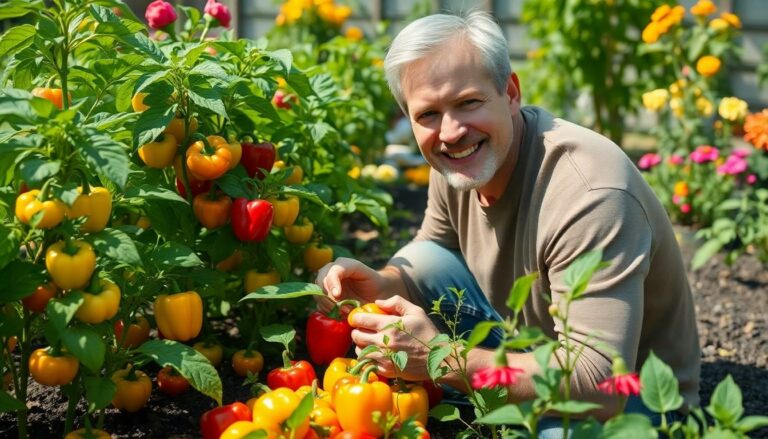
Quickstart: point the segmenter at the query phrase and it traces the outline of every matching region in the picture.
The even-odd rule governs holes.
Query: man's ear
[[[510,99],[510,101],[516,101],[519,105],[521,101],[521,94],[519,82],[519,79],[516,73],[513,72],[508,79],[506,93]]]

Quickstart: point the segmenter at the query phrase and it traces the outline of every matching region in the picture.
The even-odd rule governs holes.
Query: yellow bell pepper
[[[103,230],[106,226],[111,215],[112,205],[111,195],[107,189],[103,187],[90,187],[87,191],[83,192],[83,187],[77,187],[80,194],[72,205],[67,210],[67,217],[71,219],[86,216],[87,220],[81,227],[81,231],[92,233]]]
[[[83,292],[84,301],[76,312],[75,317],[82,322],[94,324],[100,323],[113,317],[117,314],[119,308],[121,296],[121,292],[118,286],[110,281],[105,279],[99,279],[99,285],[100,291],[95,293],[87,292]]]
[[[25,224],[29,224],[35,214],[42,211],[42,216],[36,227],[43,229],[50,229],[60,224],[64,217],[66,207],[64,203],[58,200],[52,199],[43,201],[40,197],[41,191],[34,189],[19,195],[16,200],[15,207],[15,214],[19,221]]]
[[[185,341],[192,339],[198,335],[202,327],[203,311],[202,300],[198,293],[194,291],[185,292],[169,295],[162,295],[158,296],[154,303],[154,313],[158,328],[165,338],[172,340]]]
[[[399,381],[391,386],[394,414],[396,414],[402,423],[410,418],[414,418],[426,427],[429,411],[429,400],[427,392],[425,388],[416,384],[407,384],[403,381]]]
[[[359,362],[355,359],[339,357],[331,361],[326,370],[323,377],[323,389],[327,392],[332,393],[337,381],[342,378],[350,376],[359,372],[363,367],[371,362],[371,360],[364,360]],[[369,382],[378,381],[378,376],[374,373],[370,373],[368,380]]]
[[[301,399],[289,388],[282,387],[266,393],[257,399],[252,408],[253,416],[253,422],[258,428],[262,428],[266,430],[270,437],[277,437],[281,435],[285,437],[303,438],[310,428],[309,421],[309,414],[299,427],[297,427],[293,433],[283,428],[283,424],[299,405]]]
[[[250,269],[246,271],[244,279],[244,292],[247,294],[255,291],[259,288],[270,285],[275,285],[281,283],[281,278],[278,272],[273,269],[267,272],[260,272],[254,269]]]
[[[391,389],[387,384],[379,381],[368,382],[368,371],[373,370],[377,366],[369,366],[363,372],[360,382],[346,385],[337,388],[334,397],[335,408],[342,429],[362,433],[366,433],[379,438],[383,433],[383,429],[374,420],[373,413],[378,411],[380,416],[384,417],[393,412],[393,398]]]
[[[285,227],[284,229],[286,240],[290,243],[299,245],[308,243],[311,238],[314,231],[314,225],[306,217],[302,219],[301,224],[293,224]]]
[[[151,168],[162,169],[169,166],[173,163],[178,147],[178,141],[172,134],[164,133],[159,138],[152,142],[145,144],[138,148],[138,155],[147,166]]]
[[[274,206],[273,226],[280,227],[290,226],[294,224],[299,213],[300,207],[299,199],[294,196],[288,196],[282,199],[274,197],[268,198],[268,201]]]
[[[114,407],[127,412],[136,412],[146,405],[151,394],[152,386],[151,379],[142,371],[136,370],[131,365],[129,368],[119,370],[112,374],[111,380],[116,384],[116,392],[111,403]]]
[[[68,247],[64,241],[59,241],[49,246],[46,252],[45,261],[47,270],[53,281],[53,283],[61,289],[83,288],[88,284],[94,270],[96,262],[96,256],[90,244],[83,241],[76,240],[71,242]]]

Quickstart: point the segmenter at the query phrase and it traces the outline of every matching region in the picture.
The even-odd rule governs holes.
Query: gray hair
[[[438,14],[427,16],[414,21],[400,31],[393,41],[384,60],[385,76],[391,91],[403,111],[407,113],[401,82],[403,70],[407,65],[428,55],[452,39],[462,37],[476,48],[499,93],[505,90],[508,79],[512,72],[509,60],[509,55],[507,42],[500,27],[489,14],[481,11],[474,11],[465,16]]]

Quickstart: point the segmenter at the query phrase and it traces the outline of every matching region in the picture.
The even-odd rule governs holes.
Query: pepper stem
[[[374,365],[370,365],[364,369],[361,377],[360,378],[360,384],[364,384],[368,383],[368,378],[371,372],[375,373],[378,369],[378,366]]]
[[[341,308],[345,305],[350,305],[356,308],[360,306],[360,301],[353,299],[346,299],[336,303],[332,309],[328,312],[327,316],[336,320],[340,320],[341,314]]]
[[[288,369],[292,368],[289,351],[288,349],[287,349],[282,352],[283,366],[284,369]]]
[[[373,360],[369,358],[364,358],[351,368],[347,371],[352,375],[358,375],[363,368],[373,362]]]

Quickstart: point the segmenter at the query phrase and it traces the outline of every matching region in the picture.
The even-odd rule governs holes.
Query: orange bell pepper
[[[215,199],[208,193],[203,193],[195,196],[193,203],[193,210],[196,217],[201,224],[208,229],[213,229],[221,227],[229,222],[231,208],[232,202],[231,198],[223,194],[219,194]]]
[[[152,390],[152,380],[143,372],[135,369],[130,366],[128,368],[119,370],[113,373],[111,377],[116,386],[116,391],[111,404],[116,408],[124,411],[133,413],[139,410],[147,404]]]
[[[165,338],[172,340],[183,341],[189,340],[197,336],[202,328],[203,310],[202,300],[198,293],[194,291],[185,292],[169,295],[162,295],[158,296],[154,303],[154,313],[158,328]]]
[[[188,169],[195,178],[202,181],[209,180],[214,180],[218,178],[228,171],[233,159],[232,153],[227,142],[223,137],[217,136],[208,136],[206,142],[199,140],[190,145],[186,154],[187,165]]]
[[[323,377],[323,388],[328,392],[332,392],[336,383],[339,379],[357,374],[361,371],[363,367],[371,362],[371,360],[363,360],[359,362],[355,359],[347,358],[335,358],[328,366]],[[371,373],[368,378],[369,382],[377,381],[378,377],[375,373]]]
[[[382,418],[393,412],[393,398],[391,389],[387,384],[379,381],[368,382],[369,371],[375,371],[376,366],[369,366],[363,372],[359,383],[345,385],[338,388],[334,396],[334,401],[340,424],[343,429],[372,435],[378,437],[382,435],[384,431],[374,420],[373,412],[378,412]]]
[[[273,269],[267,272],[261,272],[254,269],[250,269],[246,271],[244,279],[244,292],[247,294],[255,291],[259,288],[270,285],[275,285],[281,283],[281,278],[278,272]]]
[[[30,373],[35,381],[43,385],[52,386],[65,385],[70,383],[78,373],[79,367],[79,360],[71,354],[63,353],[56,354],[51,348],[39,348],[30,355],[28,364]]]

